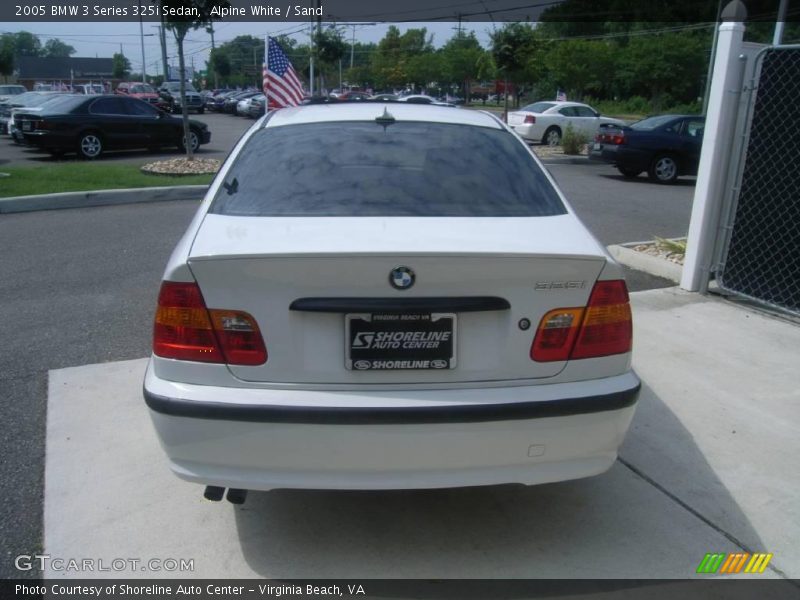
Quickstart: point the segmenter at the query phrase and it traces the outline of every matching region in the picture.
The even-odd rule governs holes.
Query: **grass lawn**
[[[76,162],[74,163],[32,167],[8,167],[0,166],[0,172],[8,173],[10,177],[0,176],[0,197],[7,197],[76,191],[185,185],[209,185],[214,175],[168,176],[152,175],[139,172],[140,165]]]

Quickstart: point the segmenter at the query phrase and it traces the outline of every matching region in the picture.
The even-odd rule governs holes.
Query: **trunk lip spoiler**
[[[459,296],[457,297],[411,297],[407,298],[389,297],[305,297],[294,300],[288,308],[292,311],[332,313],[410,313],[475,312],[509,310],[511,306],[507,299],[494,296]]]

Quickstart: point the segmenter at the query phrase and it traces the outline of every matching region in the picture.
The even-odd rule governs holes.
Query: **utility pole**
[[[207,32],[210,33],[211,39],[212,53],[212,57],[215,49],[215,40],[214,35],[213,20],[207,29]],[[212,63],[211,65],[214,75],[214,89],[219,89],[218,74]]]
[[[313,98],[315,89],[314,82],[315,74],[314,65],[315,43],[313,32],[313,23],[310,30],[311,31],[310,35],[311,41],[310,46],[311,56],[310,54],[309,77],[310,94]]]
[[[164,75],[164,79],[165,81],[169,80],[169,71],[167,59],[166,40],[164,20],[162,14],[161,19],[161,24],[159,28],[159,32],[161,44],[162,60]]]
[[[139,9],[138,14],[139,14],[140,36],[141,47],[142,65],[142,83],[147,84],[146,75],[145,50],[144,45],[143,23],[141,5],[141,0],[138,0]]]
[[[356,26],[357,25],[353,24],[351,25],[352,29],[351,49],[350,60],[350,68],[352,69],[354,66],[354,52],[355,34]]]
[[[317,39],[321,38],[321,15],[317,15]],[[321,95],[322,91],[323,76],[322,73],[321,64],[320,63],[319,74],[319,85],[318,87]],[[315,8],[318,9],[314,12],[320,12],[321,0],[315,0]]]

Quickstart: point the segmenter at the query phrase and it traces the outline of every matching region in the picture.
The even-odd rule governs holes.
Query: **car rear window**
[[[555,190],[528,151],[513,134],[501,129],[461,125],[420,122],[397,122],[385,126],[374,122],[353,121],[290,125],[262,129],[253,134],[234,161],[210,208],[212,214],[251,216],[544,216],[564,214],[566,210]]]
[[[551,108],[557,105],[553,103],[543,102],[539,102],[532,104],[528,105],[519,110],[521,111],[538,113],[542,113]]]
[[[676,115],[664,115],[660,116],[648,117],[631,125],[631,128],[635,130],[646,131],[651,131],[659,127],[676,119]]]

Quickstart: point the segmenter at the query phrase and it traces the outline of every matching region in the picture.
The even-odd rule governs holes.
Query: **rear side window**
[[[555,190],[529,153],[514,135],[504,130],[462,125],[414,122],[399,122],[386,126],[371,122],[329,122],[264,128],[253,134],[232,165],[210,208],[210,213],[247,216],[544,216],[564,214],[566,210]]]

